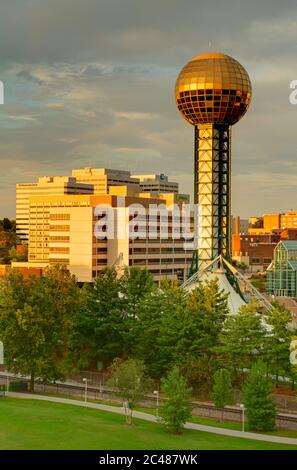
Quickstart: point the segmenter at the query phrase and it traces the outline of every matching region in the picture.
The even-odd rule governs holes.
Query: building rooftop
[[[281,240],[280,244],[281,242],[288,250],[292,249],[293,250],[297,250],[297,241],[293,240]]]

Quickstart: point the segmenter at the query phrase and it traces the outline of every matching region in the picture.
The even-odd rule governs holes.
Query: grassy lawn
[[[293,449],[297,450],[297,446],[288,446],[217,435],[197,431],[187,430],[180,436],[171,435],[166,433],[161,425],[150,423],[140,420],[135,420],[135,424],[131,427],[126,425],[123,416],[97,410],[87,409],[69,405],[9,398],[2,398],[0,402],[0,449],[121,449],[219,449]]]
[[[214,418],[196,416],[192,416],[188,421],[198,424],[217,427],[219,428],[223,428],[241,431],[242,429],[242,424],[241,422],[225,420],[221,421],[217,420]],[[246,421],[245,426],[245,431],[255,432],[260,434],[264,434],[273,435],[281,437],[297,438],[297,430],[281,429],[277,429],[273,431],[265,432],[258,432],[250,429],[248,424]],[[137,410],[156,415],[156,409],[150,408],[138,407]]]
[[[232,421],[227,420],[221,421],[217,420],[214,418],[196,416],[192,416],[188,421],[191,422],[204,425],[241,431],[242,429],[242,422]],[[246,421],[245,426],[245,431],[249,431],[254,432],[261,434],[275,435],[280,437],[297,438],[297,430],[281,429],[277,429],[273,431],[265,432],[250,430],[248,423]],[[53,393],[45,393],[37,391],[37,394],[47,396],[51,396],[60,398],[64,398],[81,401],[81,397],[70,396],[61,394]],[[100,404],[118,407],[122,406],[121,404],[111,400],[87,400],[91,403]],[[144,407],[138,406],[135,410],[150,414],[156,415],[156,408]]]

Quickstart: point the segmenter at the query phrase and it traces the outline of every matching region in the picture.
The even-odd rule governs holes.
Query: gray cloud
[[[249,71],[253,84],[253,102],[250,110],[241,122],[233,128],[233,209],[242,215],[288,209],[288,199],[295,199],[296,149],[296,134],[295,127],[297,108],[289,104],[289,82],[297,77],[296,47],[297,41],[297,4],[293,1],[259,1],[227,0],[218,1],[136,0],[11,0],[1,5],[0,30],[0,76],[5,86],[5,105],[0,107],[0,154],[2,173],[0,180],[0,205],[1,215],[11,215],[14,207],[14,182],[29,180],[39,174],[63,174],[74,166],[97,165],[129,169],[133,172],[165,171],[181,182],[181,189],[188,193],[192,185],[193,155],[193,130],[180,116],[175,107],[173,92],[175,80],[180,68],[192,56],[211,49],[220,50],[236,57]]]

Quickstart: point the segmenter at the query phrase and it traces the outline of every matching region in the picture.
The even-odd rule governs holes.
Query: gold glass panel
[[[248,74],[241,64],[231,57],[223,54],[216,53],[212,53],[195,57],[184,67],[180,73],[176,83],[175,93],[177,106],[185,119],[192,124],[213,123],[233,125],[244,115],[250,105],[251,95],[251,83]]]

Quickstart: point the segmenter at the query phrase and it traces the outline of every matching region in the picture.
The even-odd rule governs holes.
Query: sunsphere
[[[209,53],[195,57],[183,67],[176,81],[175,94],[177,107],[185,119],[194,126],[194,159],[195,163],[194,172],[194,201],[198,208],[198,221],[196,229],[197,248],[194,254],[190,275],[204,270],[211,262],[219,257],[231,259],[231,126],[240,120],[249,107],[251,99],[251,83],[248,74],[241,64],[231,57],[221,53]]]
[[[217,123],[233,125],[244,115],[249,106],[251,98],[251,84],[249,76],[243,66],[233,58],[227,55],[220,53],[210,53],[195,57],[187,63],[181,71],[176,82],[175,93],[177,107],[187,121],[192,124],[213,123]]]

